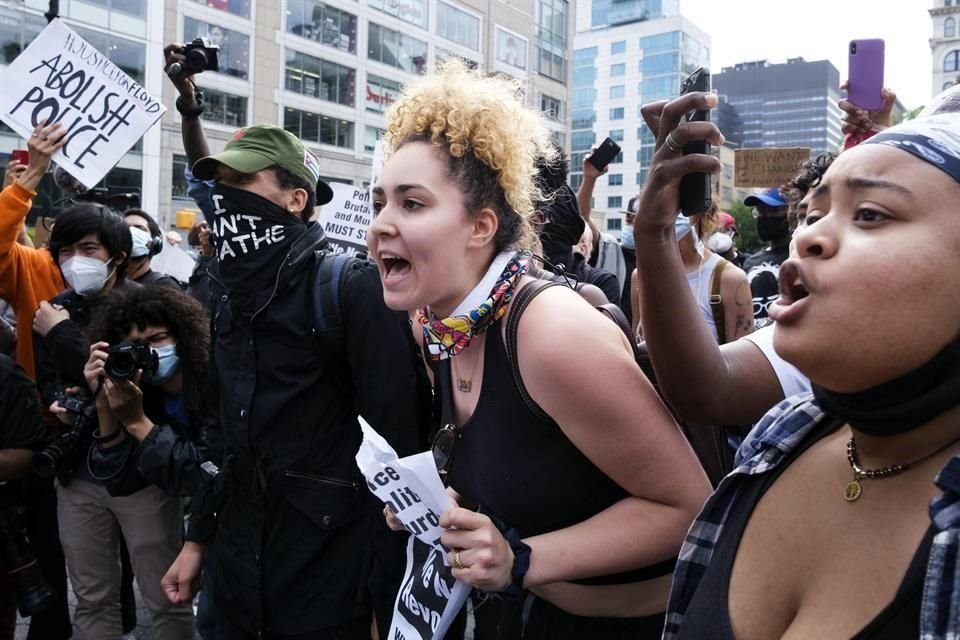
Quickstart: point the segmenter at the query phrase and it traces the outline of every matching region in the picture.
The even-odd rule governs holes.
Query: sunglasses
[[[433,440],[432,447],[432,453],[440,477],[445,480],[449,470],[452,464],[458,441],[461,437],[460,428],[453,424],[446,424],[443,428],[438,431]]]

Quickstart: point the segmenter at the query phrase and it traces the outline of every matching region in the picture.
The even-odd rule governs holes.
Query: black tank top
[[[576,448],[555,422],[535,415],[527,406],[517,388],[503,341],[500,321],[487,329],[481,391],[474,414],[459,428],[460,436],[447,477],[450,485],[469,502],[518,531],[521,537],[528,537],[568,527],[588,519],[626,497],[628,493],[599,469]],[[644,580],[670,573],[676,563],[673,559],[636,571],[578,581],[582,584],[620,584]],[[449,359],[440,362],[438,379],[443,397],[443,414],[445,422],[452,422],[452,386]]]
[[[731,510],[713,554],[688,608],[677,636],[678,640],[700,640],[705,637],[720,640],[735,640],[729,617],[729,582],[738,548],[749,518],[759,501],[789,465],[817,441],[840,427],[838,420],[826,420],[771,473],[743,478],[736,503]],[[855,635],[852,640],[899,640],[918,637],[923,584],[926,564],[935,530],[931,525],[921,542],[894,598],[875,618]]]

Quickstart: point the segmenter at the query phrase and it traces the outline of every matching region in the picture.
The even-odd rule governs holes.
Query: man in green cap
[[[385,307],[377,269],[367,260],[331,256],[322,227],[311,221],[315,206],[332,200],[332,189],[319,178],[319,163],[295,135],[273,125],[254,125],[236,131],[221,153],[208,154],[199,116],[203,111],[202,95],[191,78],[180,74],[170,77],[178,91],[186,153],[192,163],[191,195],[199,202],[214,234],[215,258],[209,270],[214,307],[209,403],[213,406],[224,444],[223,460],[214,484],[219,487],[215,526],[194,528],[163,584],[174,602],[191,599],[207,546],[212,540],[213,562],[205,565],[220,637],[230,639],[263,638],[297,640],[321,638],[369,639],[374,607],[386,614],[399,585],[403,540],[388,534],[379,508],[358,471],[355,456],[362,438],[357,418],[361,414],[404,455],[426,448],[423,431],[429,422],[429,387],[405,315]],[[167,67],[183,58],[174,44],[165,49]],[[384,634],[389,627],[388,616],[379,626]]]

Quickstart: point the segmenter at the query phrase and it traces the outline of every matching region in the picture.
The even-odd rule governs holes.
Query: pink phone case
[[[851,40],[849,47],[849,57],[847,99],[859,107],[866,110],[879,110],[883,105],[882,91],[884,80],[884,68],[885,42],[881,39]]]

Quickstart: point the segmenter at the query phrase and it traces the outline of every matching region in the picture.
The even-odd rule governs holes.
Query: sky
[[[681,13],[712,37],[711,72],[716,72],[737,62],[765,59],[772,63],[783,63],[787,58],[800,56],[809,61],[829,59],[839,71],[841,80],[846,79],[848,44],[851,39],[882,38],[886,42],[885,65],[885,85],[895,91],[907,109],[927,104],[931,96],[932,60],[928,41],[932,30],[928,10],[934,6],[933,0],[681,0]]]

